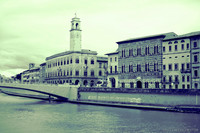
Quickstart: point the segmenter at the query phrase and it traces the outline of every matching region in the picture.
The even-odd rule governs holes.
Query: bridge
[[[78,86],[66,84],[64,85],[57,85],[39,84],[26,84],[8,83],[0,83],[0,92],[1,92],[8,95],[23,97],[38,99],[44,100],[48,100],[65,101],[73,101],[77,99],[77,94]],[[23,90],[23,92],[21,92],[19,91]]]

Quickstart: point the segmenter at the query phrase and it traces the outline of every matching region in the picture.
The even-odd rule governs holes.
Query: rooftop
[[[169,38],[165,38],[164,41],[171,40],[173,40],[178,39],[191,37],[196,36],[200,36],[200,31],[195,31],[197,32],[192,32],[185,34],[173,37]]]
[[[82,51],[67,51],[56,54],[53,55],[46,58],[46,61],[51,59],[63,56],[68,55],[74,53],[87,54],[97,55],[97,53],[98,52],[85,49],[80,50]]]
[[[173,32],[168,32],[170,33],[166,33],[154,35],[147,36],[134,38],[129,39],[117,42],[115,43],[120,44],[131,42],[145,40],[153,39],[158,38],[162,38],[166,39],[171,38],[176,36],[178,35]]]

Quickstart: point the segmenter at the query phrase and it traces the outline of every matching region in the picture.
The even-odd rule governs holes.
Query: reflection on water
[[[132,133],[165,132],[185,133],[194,132],[200,132],[200,114],[179,113],[167,112],[155,111],[151,111],[132,109],[117,108],[97,106],[84,105],[80,105],[67,103],[49,103],[46,101],[42,101],[30,99],[14,97],[8,96],[0,93],[0,127],[1,133],[78,133],[76,132],[85,133],[121,133],[123,132]]]

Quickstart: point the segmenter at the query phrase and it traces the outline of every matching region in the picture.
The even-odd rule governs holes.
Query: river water
[[[66,103],[50,103],[47,101],[43,101],[17,97],[10,96],[0,93],[0,133],[163,133],[192,133],[196,133],[200,132],[200,114],[167,112],[144,110],[133,109],[119,108],[99,106],[89,105],[81,105]]]

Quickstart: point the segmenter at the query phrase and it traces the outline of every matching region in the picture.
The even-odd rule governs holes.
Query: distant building
[[[108,55],[108,66],[107,75],[108,73],[107,77],[108,85],[107,85],[108,87],[117,88],[118,86],[118,51],[114,52],[105,54]]]
[[[32,84],[39,83],[40,79],[40,67],[35,67],[35,64],[34,63],[30,63],[29,65],[29,69],[22,72],[21,78],[22,82],[23,83],[27,83]]]
[[[122,41],[117,42],[118,46],[118,66],[119,72],[118,76],[119,80],[119,87],[126,88],[161,88],[162,82],[162,64],[163,66],[162,59],[162,43],[163,39],[172,37],[177,35],[174,33],[165,33],[167,34],[162,34],[143,37],[130,39]]]
[[[98,57],[96,51],[81,49],[81,34],[80,19],[76,17],[74,17],[71,22],[70,39],[70,50],[53,55],[46,58],[46,77],[45,79],[47,83],[56,84],[60,84],[67,83],[79,85],[84,86],[95,86],[99,80],[105,80],[105,73],[106,69],[104,69],[100,68],[100,65],[105,66],[107,66],[107,58],[105,57]]]
[[[46,72],[45,74],[46,70],[46,63],[42,63],[41,65],[40,63],[40,71],[39,82],[41,83],[45,83]]]

